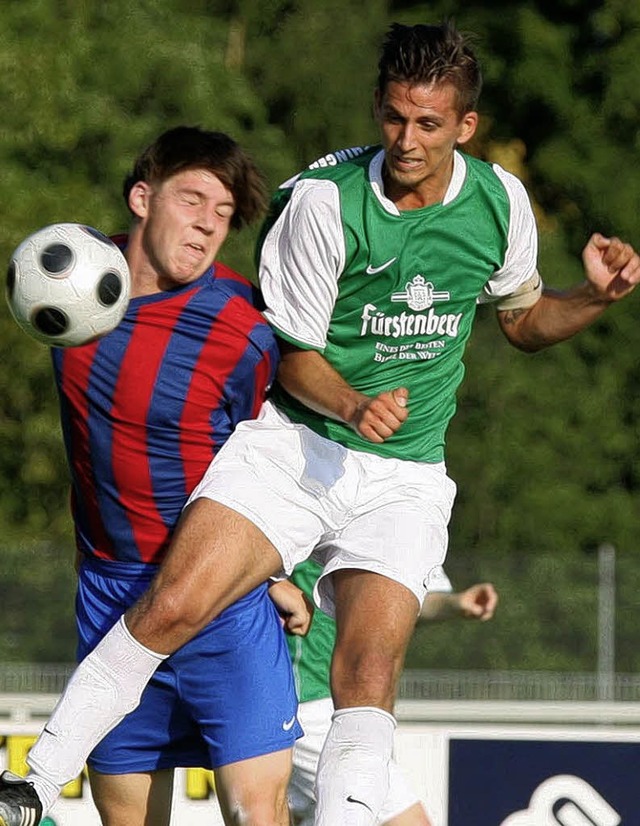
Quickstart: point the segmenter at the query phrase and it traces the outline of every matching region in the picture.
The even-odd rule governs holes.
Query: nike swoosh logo
[[[347,802],[354,803],[364,806],[366,808],[373,814],[373,810],[363,801],[355,798],[351,795],[350,795],[346,797]]]
[[[294,715],[291,719],[290,721],[286,721],[282,723],[282,728],[285,732],[291,730],[296,720],[296,715]]]
[[[379,266],[375,267],[368,265],[366,269],[366,273],[372,275],[381,272],[393,264],[397,259],[397,257],[394,257],[383,264]]]

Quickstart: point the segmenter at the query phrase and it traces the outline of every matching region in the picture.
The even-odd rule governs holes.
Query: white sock
[[[141,694],[154,672],[166,656],[149,651],[130,634],[122,617],[93,651],[79,664],[44,728],[28,755],[27,760],[30,770],[26,779],[32,783],[43,805],[44,814],[50,809],[64,785],[79,776],[90,752],[123,718],[139,704]]]
[[[395,718],[386,711],[373,707],[358,707],[337,710],[333,714],[332,723],[320,757],[316,783],[316,826],[373,826],[387,795],[389,782],[389,762],[392,756]]]

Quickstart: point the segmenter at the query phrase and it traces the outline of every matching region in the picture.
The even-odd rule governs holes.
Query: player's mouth
[[[392,155],[392,164],[395,169],[400,172],[416,172],[423,164],[423,159],[403,156]]]
[[[199,259],[203,257],[205,253],[204,246],[194,243],[187,243],[185,247],[190,256]]]

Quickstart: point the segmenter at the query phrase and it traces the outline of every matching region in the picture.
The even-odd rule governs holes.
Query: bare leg
[[[386,797],[389,784],[389,763],[392,753],[395,722],[392,716],[398,681],[402,668],[407,645],[414,627],[419,607],[416,597],[405,587],[381,575],[356,570],[334,572],[337,632],[331,675],[333,696],[336,712],[320,759],[317,788],[318,793],[317,826],[373,826]]]
[[[253,523],[228,508],[206,499],[198,499],[184,511],[166,559],[146,594],[125,614],[125,622],[117,623],[78,667],[44,729],[31,751],[27,761],[31,769],[29,776],[47,812],[64,784],[78,775],[88,755],[102,738],[128,713],[137,707],[143,690],[163,658],[188,641],[225,608],[280,570],[281,560],[277,551]]]
[[[226,826],[289,826],[289,817],[287,801],[287,786],[290,774],[292,750],[287,749],[223,766],[215,772],[217,790],[222,813]]]
[[[125,615],[127,628],[140,643],[158,653],[170,654],[195,636],[209,622],[223,610],[281,569],[281,558],[274,547],[254,524],[236,512],[212,500],[199,498],[186,508],[175,532],[169,551],[149,589]]]
[[[92,795],[100,816],[103,826],[169,826],[173,791],[173,770],[169,770],[121,775],[106,775],[90,769],[89,773]]]
[[[421,803],[416,803],[411,807],[398,815],[385,822],[382,826],[432,826],[432,825]]]
[[[392,713],[398,684],[408,643],[414,628],[419,608],[417,599],[408,589],[396,582],[378,574],[355,570],[343,570],[333,574],[336,606],[337,638],[333,657],[331,674],[333,699],[336,709],[358,706],[374,706]]]

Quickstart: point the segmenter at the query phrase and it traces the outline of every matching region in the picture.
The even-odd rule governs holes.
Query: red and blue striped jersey
[[[123,320],[114,331],[97,341],[80,347],[51,349],[60,403],[62,426],[72,482],[71,502],[78,550],[85,555],[126,562],[160,563],[168,545],[170,536],[188,496],[239,421],[256,416],[273,379],[278,357],[274,335],[253,302],[254,289],[250,282],[218,262],[196,281],[175,290],[132,299]]]

